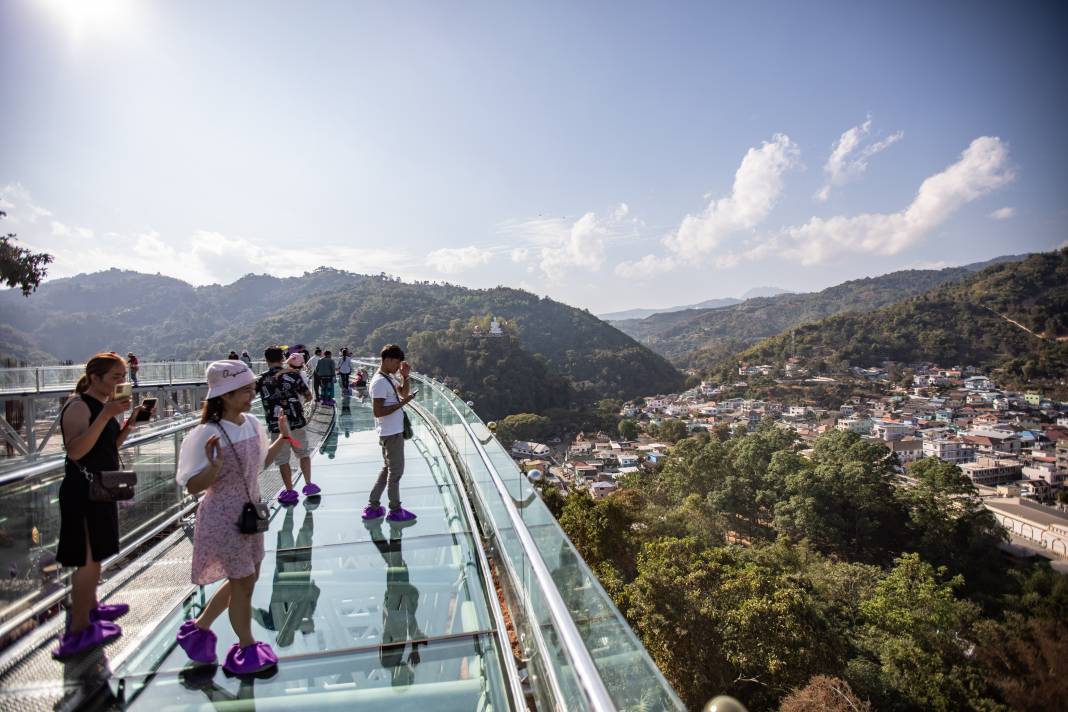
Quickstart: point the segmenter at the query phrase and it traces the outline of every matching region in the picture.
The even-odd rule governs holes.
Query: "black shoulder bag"
[[[269,506],[262,501],[254,502],[246,479],[246,492],[248,496],[248,501],[244,506],[237,522],[237,527],[242,534],[254,534],[265,532],[269,526]],[[240,467],[242,479],[245,477],[243,462],[226,431],[220,423],[216,422]]]
[[[68,460],[74,464],[77,469],[81,471],[88,483],[88,499],[93,502],[106,503],[130,500],[134,497],[134,489],[137,482],[137,475],[135,471],[123,470],[105,471],[95,474],[76,460],[67,456]],[[74,399],[70,399],[64,406],[59,415],[60,421],[67,406]],[[120,454],[120,467],[122,463]]]
[[[406,412],[404,412],[402,407],[403,423],[403,428],[402,432],[404,440],[410,440],[415,435],[409,418]],[[386,379],[390,384],[394,391],[398,401],[400,405],[401,399],[393,380],[388,374],[383,374]]]

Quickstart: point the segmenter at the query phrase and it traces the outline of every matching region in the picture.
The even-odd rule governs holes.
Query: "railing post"
[[[30,460],[36,459],[38,453],[36,433],[36,399],[30,398],[25,401],[24,414],[24,421],[26,428],[26,439],[28,455]]]
[[[41,375],[40,371],[41,371],[40,367],[36,367],[34,370],[35,376],[35,391],[39,393],[41,390]]]
[[[174,382],[173,379],[173,362],[169,362],[167,366],[168,370],[168,384],[172,386]]]

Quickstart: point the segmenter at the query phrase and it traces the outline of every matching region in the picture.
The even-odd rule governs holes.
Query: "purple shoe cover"
[[[302,489],[303,495],[308,496],[315,496],[321,494],[321,488],[317,485],[313,483],[307,483]]]
[[[113,621],[129,612],[130,608],[128,604],[122,603],[116,603],[114,604],[98,604],[95,608],[90,611],[90,621]]]
[[[386,518],[389,522],[406,522],[416,520],[416,514],[402,508],[395,509],[397,510],[392,510]]]
[[[376,506],[368,504],[363,510],[362,515],[362,520],[371,520],[381,518],[385,515],[385,509],[381,506]]]
[[[178,644],[186,653],[190,659],[197,663],[208,664],[215,662],[217,658],[216,651],[217,640],[216,636],[212,631],[199,628],[194,620],[184,621],[176,637]]]
[[[296,490],[288,490],[284,489],[279,492],[277,499],[280,503],[288,505],[289,504],[294,504],[299,500],[299,496]]]
[[[229,650],[223,665],[224,670],[235,675],[246,675],[258,673],[277,665],[278,657],[267,643],[257,642],[242,649],[238,643],[233,644]]]
[[[105,644],[121,636],[122,630],[118,625],[107,621],[94,621],[86,628],[76,633],[67,632],[61,636],[59,646],[52,652],[55,658],[65,658],[80,654]]]

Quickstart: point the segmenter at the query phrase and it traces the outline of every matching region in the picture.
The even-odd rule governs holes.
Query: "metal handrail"
[[[564,650],[578,677],[583,691],[592,708],[600,712],[610,712],[617,709],[603,681],[564,601],[552,578],[550,571],[519,513],[510,493],[493,463],[465,417],[446,394],[445,400],[459,418],[489,473],[523,549],[529,558],[534,575],[543,594],[551,617],[560,637]],[[414,376],[441,393],[445,389],[430,379]]]
[[[0,485],[18,481],[50,472],[61,466],[65,460],[65,454],[59,454],[44,460],[39,461],[32,465],[0,474]],[[199,423],[199,413],[165,427],[129,437],[119,449],[125,449],[191,428]]]

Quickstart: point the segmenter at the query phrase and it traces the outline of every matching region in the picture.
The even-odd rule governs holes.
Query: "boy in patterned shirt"
[[[282,447],[275,459],[285,487],[278,493],[278,501],[285,505],[295,504],[300,498],[293,487],[290,457],[293,452],[298,457],[305,484],[302,491],[306,497],[316,496],[321,493],[320,487],[311,481],[311,467],[310,450],[304,428],[307,423],[302,404],[312,399],[312,395],[300,374],[283,368],[283,349],[276,347],[265,349],[264,355],[269,369],[256,381],[256,389],[261,399],[269,432],[276,435],[279,431],[277,412],[284,412],[290,425],[291,437]]]

